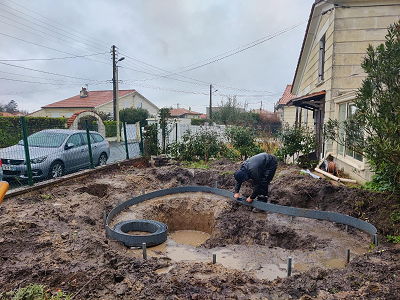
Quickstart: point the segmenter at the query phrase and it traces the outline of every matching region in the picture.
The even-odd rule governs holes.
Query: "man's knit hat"
[[[249,177],[246,171],[241,169],[237,171],[236,171],[234,175],[235,180],[240,183],[242,183],[249,179]]]

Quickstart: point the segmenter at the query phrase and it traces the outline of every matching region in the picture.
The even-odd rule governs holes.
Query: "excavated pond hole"
[[[214,253],[217,257],[217,263],[229,268],[249,272],[258,278],[272,280],[278,277],[286,277],[287,257],[293,257],[293,274],[304,272],[315,266],[331,269],[345,267],[346,252],[349,248],[353,256],[367,252],[370,240],[368,235],[354,229],[349,233],[332,223],[303,218],[297,218],[293,220],[287,216],[269,213],[253,213],[246,207],[240,207],[231,200],[221,196],[200,192],[198,193],[184,193],[165,196],[152,199],[128,208],[115,217],[111,225],[125,220],[142,219],[150,219],[166,223],[169,229],[168,239],[165,243],[148,249],[148,256],[161,257],[167,257],[173,262],[187,261],[200,262],[211,262]],[[132,249],[128,251],[135,257],[141,257],[142,253],[140,249]],[[157,270],[158,275],[169,272],[173,266]],[[139,232],[135,234],[148,234]]]

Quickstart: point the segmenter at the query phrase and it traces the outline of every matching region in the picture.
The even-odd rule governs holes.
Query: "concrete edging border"
[[[105,218],[105,229],[107,237],[120,241],[126,244],[132,243],[131,239],[136,237],[134,236],[122,234],[109,226],[114,217],[128,207],[153,198],[179,193],[203,192],[210,193],[226,197],[238,202],[241,204],[269,212],[282,214],[295,217],[301,217],[328,221],[348,225],[361,230],[371,235],[372,243],[378,245],[377,230],[375,226],[365,221],[346,215],[335,212],[326,211],[322,211],[285,206],[258,201],[256,200],[251,203],[248,203],[243,200],[237,200],[233,197],[233,193],[226,190],[204,186],[181,186],[157,191],[135,197],[120,204],[113,208]]]

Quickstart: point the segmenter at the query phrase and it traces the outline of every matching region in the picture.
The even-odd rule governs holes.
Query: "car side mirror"
[[[72,143],[67,143],[65,146],[65,150],[67,150],[73,148],[75,145]]]

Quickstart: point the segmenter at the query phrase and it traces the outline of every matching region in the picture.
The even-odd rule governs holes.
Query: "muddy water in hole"
[[[344,268],[347,248],[351,250],[352,256],[367,252],[370,241],[369,236],[357,230],[352,233],[349,233],[330,222],[301,218],[292,219],[287,216],[269,213],[255,213],[254,218],[265,219],[274,226],[283,226],[291,228],[298,234],[302,236],[312,235],[326,242],[323,247],[315,250],[298,249],[290,250],[284,248],[255,245],[228,245],[211,249],[207,249],[200,246],[210,237],[209,233],[178,227],[183,225],[175,221],[188,219],[188,225],[194,225],[191,223],[214,215],[213,220],[217,215],[216,211],[225,209],[226,199],[208,194],[196,193],[165,196],[147,201],[125,211],[118,216],[114,222],[132,219],[151,218],[168,223],[170,230],[167,241],[155,247],[148,248],[148,256],[167,257],[173,262],[185,261],[206,262],[211,262],[213,254],[217,254],[217,263],[229,268],[249,272],[258,278],[272,280],[278,277],[286,277],[288,256],[293,258],[293,273],[303,272],[315,266],[326,268]],[[173,267],[173,266],[158,270],[157,273],[162,274],[168,273]],[[133,256],[141,257],[141,250],[130,250]],[[158,219],[157,215],[160,211],[167,213]],[[181,215],[173,215],[174,211],[179,211]],[[164,216],[173,216],[174,220],[169,219]],[[198,215],[208,211],[208,215]],[[186,208],[187,212],[181,212]],[[191,215],[185,215],[191,211]],[[192,213],[197,209],[196,214]]]

